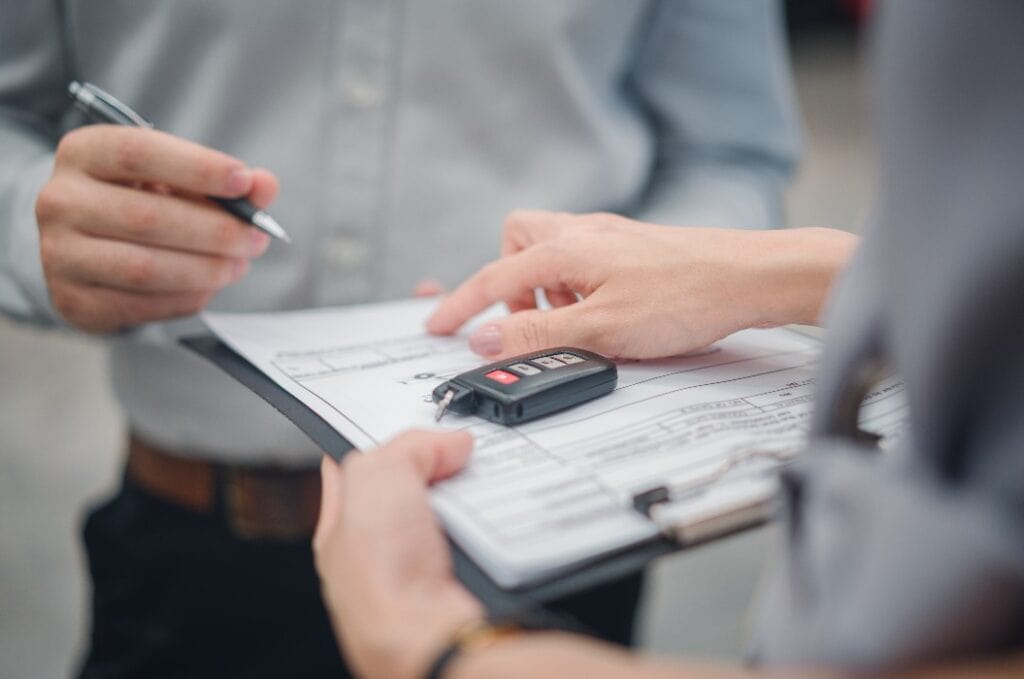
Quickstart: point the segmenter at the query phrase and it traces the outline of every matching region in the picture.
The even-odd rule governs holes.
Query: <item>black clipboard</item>
[[[455,573],[459,580],[482,601],[494,616],[510,615],[539,605],[543,606],[585,591],[591,590],[639,573],[653,560],[682,548],[680,544],[666,538],[657,538],[598,558],[580,565],[574,570],[541,582],[507,590],[496,583],[455,543],[449,539]],[[181,344],[210,361],[266,401],[296,425],[327,454],[338,460],[354,448],[351,443],[306,406],[212,334],[182,338]],[[746,525],[735,532],[752,527]]]

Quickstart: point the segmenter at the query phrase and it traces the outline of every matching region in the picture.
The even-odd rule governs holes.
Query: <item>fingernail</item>
[[[471,350],[480,355],[485,356],[494,356],[502,352],[502,340],[500,330],[497,325],[491,324],[486,324],[475,331],[469,338],[469,346]]]
[[[230,172],[225,189],[227,193],[234,195],[246,194],[250,190],[252,182],[252,174],[250,170],[243,168],[236,168]]]
[[[263,254],[269,245],[270,241],[269,235],[255,228],[249,228],[249,252],[250,256],[257,257]]]

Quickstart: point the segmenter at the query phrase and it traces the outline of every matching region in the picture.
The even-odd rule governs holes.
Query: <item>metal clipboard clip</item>
[[[706,474],[679,484],[658,486],[635,494],[633,498],[633,508],[654,522],[662,534],[682,545],[689,545],[708,540],[766,521],[775,513],[779,489],[778,473],[801,453],[802,449],[787,449],[779,450],[749,449],[736,452]]]

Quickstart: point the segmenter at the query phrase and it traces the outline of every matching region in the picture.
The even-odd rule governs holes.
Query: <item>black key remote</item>
[[[528,421],[568,408],[611,392],[617,382],[617,368],[613,362],[595,353],[570,347],[560,347],[514,357],[463,373],[441,384],[432,391],[432,400],[438,404],[437,421],[448,410],[462,414],[473,414],[501,424],[512,425]]]

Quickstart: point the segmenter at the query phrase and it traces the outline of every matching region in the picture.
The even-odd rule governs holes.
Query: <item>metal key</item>
[[[435,422],[439,422],[443,416],[448,407],[451,403],[455,395],[455,391],[452,389],[448,389],[444,396],[438,404],[438,407],[435,413]]]

